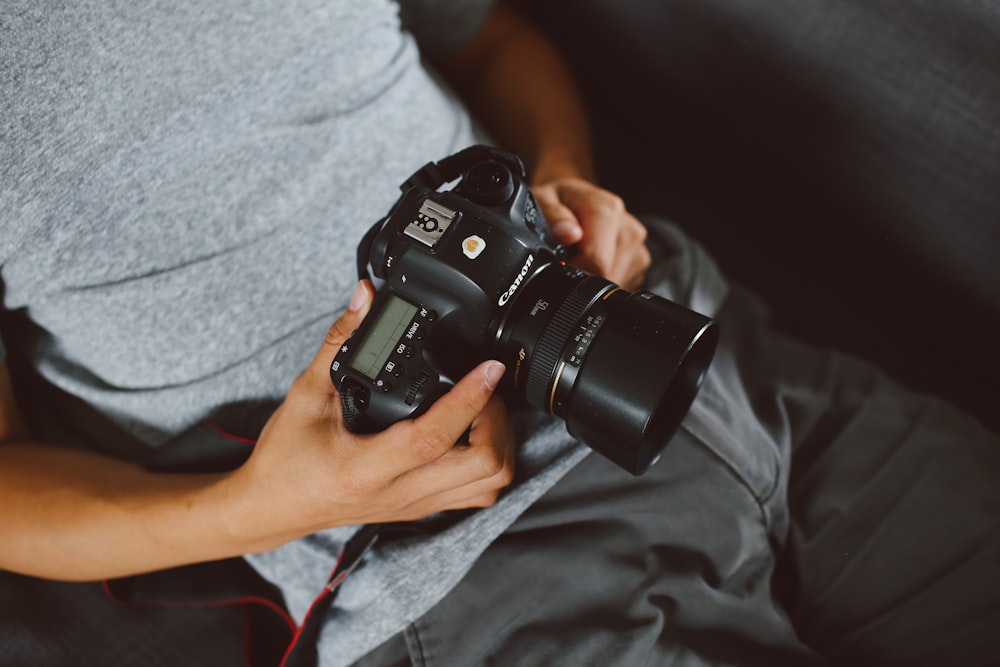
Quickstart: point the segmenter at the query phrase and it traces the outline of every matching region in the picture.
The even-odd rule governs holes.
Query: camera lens
[[[515,371],[508,377],[529,405],[563,418],[570,433],[626,470],[639,475],[655,462],[689,409],[713,355],[719,337],[713,320],[649,292],[628,293],[609,281],[554,262],[533,275],[512,304],[498,332],[499,358]]]

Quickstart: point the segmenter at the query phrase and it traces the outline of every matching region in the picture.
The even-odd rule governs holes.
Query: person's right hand
[[[620,197],[586,180],[575,177],[560,177],[545,181],[534,181],[532,189],[557,242],[575,247],[576,254],[569,260],[570,264],[590,273],[602,276],[628,290],[638,289],[642,284],[651,262],[650,252],[645,243],[647,231],[643,224],[628,211]]]
[[[233,523],[233,532],[243,532],[249,551],[263,550],[330,526],[420,519],[443,510],[487,506],[495,502],[500,492],[513,479],[514,441],[502,400],[492,394],[505,369],[496,361],[482,362],[418,419],[402,421],[375,435],[357,435],[347,430],[343,421],[340,398],[329,377],[329,366],[340,347],[361,322],[372,301],[372,287],[365,281],[358,286],[350,309],[333,324],[313,362],[293,384],[284,402],[265,425],[251,458],[232,476],[233,492],[246,499]],[[471,424],[469,444],[455,444]]]

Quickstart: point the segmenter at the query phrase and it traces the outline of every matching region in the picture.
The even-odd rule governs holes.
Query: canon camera
[[[474,146],[417,171],[401,187],[403,193],[387,216],[373,226],[358,247],[358,275],[375,279],[379,287],[369,314],[333,359],[331,378],[341,395],[347,427],[356,432],[376,432],[402,419],[417,417],[478,363],[495,358],[508,367],[499,390],[506,396],[564,419],[568,432],[632,474],[641,474],[657,459],[690,406],[715,350],[719,330],[712,319],[644,290],[632,293],[601,277],[589,275],[567,264],[568,250],[553,241],[544,218],[526,182],[524,166],[515,155],[488,146]]]

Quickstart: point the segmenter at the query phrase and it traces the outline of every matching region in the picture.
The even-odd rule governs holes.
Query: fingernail
[[[352,312],[355,312],[361,309],[367,300],[367,291],[363,283],[359,282],[356,287],[349,305],[348,310]]]
[[[505,370],[505,365],[497,361],[492,361],[485,370],[485,381],[488,387],[492,390],[496,388],[504,374]]]

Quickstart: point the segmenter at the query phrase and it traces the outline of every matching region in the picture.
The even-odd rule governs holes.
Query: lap
[[[782,482],[788,530],[777,553],[778,571],[775,580],[780,600],[803,640],[837,664],[978,665],[1000,654],[1000,538],[1000,436],[941,399],[906,390],[866,362],[832,351],[804,346],[768,328],[764,311],[751,299],[736,295],[729,303],[731,321],[737,323],[737,336],[729,338],[727,354],[743,384],[759,425],[777,442],[788,443],[787,479]]]
[[[770,534],[753,496],[703,442],[682,431],[650,472],[638,479],[630,476],[595,454],[584,460],[489,547],[459,585],[441,603],[411,625],[403,635],[418,665],[509,665],[592,664],[627,665],[700,664],[704,661],[770,665],[803,663],[808,654],[771,598],[770,583],[773,564]]]
[[[363,659],[361,664],[391,664],[409,654],[422,665],[497,664],[808,664],[829,661],[840,664],[975,664],[1000,653],[995,631],[1000,600],[1000,502],[1000,438],[941,401],[902,390],[868,364],[835,352],[803,346],[770,329],[766,312],[754,298],[736,289],[718,315],[723,339],[698,400],[661,460],[643,477],[633,478],[592,454],[518,519],[482,556],[454,590],[392,642]]]
[[[803,435],[793,454],[788,498],[792,521],[782,566],[782,585],[788,587],[787,604],[804,639],[844,664],[979,665],[1000,655],[1000,507],[1000,438],[949,405],[932,397],[907,394],[883,377],[875,376],[859,391],[834,391],[827,409]]]

